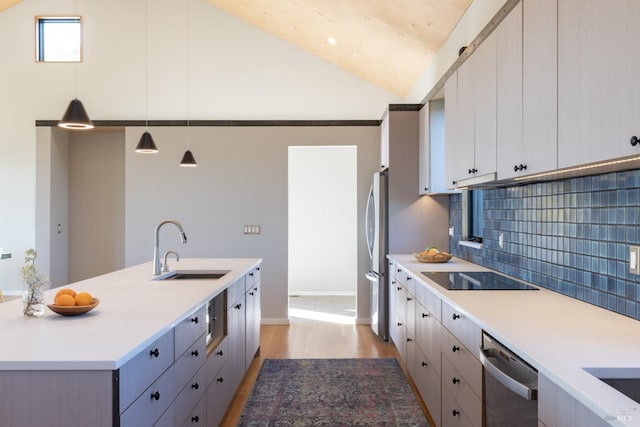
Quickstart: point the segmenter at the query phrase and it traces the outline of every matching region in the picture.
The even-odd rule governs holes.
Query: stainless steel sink
[[[640,404],[640,368],[584,368],[584,370],[608,385],[614,389]]]
[[[231,271],[229,270],[176,270],[165,274],[160,276],[152,280],[157,280],[161,281],[168,280],[215,280],[219,279],[223,277]]]

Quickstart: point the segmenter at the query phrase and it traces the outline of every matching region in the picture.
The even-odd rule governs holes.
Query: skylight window
[[[79,16],[73,16],[71,17],[36,17],[36,62],[81,62],[81,20]]]

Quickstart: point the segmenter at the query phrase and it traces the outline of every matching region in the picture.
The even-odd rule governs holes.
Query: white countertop
[[[182,259],[178,262],[172,260],[171,267],[178,269],[197,269],[230,270],[223,278],[213,281],[209,280],[153,281],[152,262],[142,264],[65,286],[73,289],[77,292],[87,291],[100,300],[99,305],[91,311],[80,316],[66,317],[54,313],[46,307],[43,318],[25,318],[22,314],[22,299],[16,299],[0,304],[0,370],[116,370],[142,349],[174,326],[192,312],[259,264],[262,259],[209,258],[205,259]],[[59,287],[46,292],[46,303],[51,304]]]
[[[390,255],[389,257],[410,272],[414,279],[428,286],[445,300],[461,309],[485,330],[585,405],[601,416],[620,414],[632,415],[632,421],[621,422],[617,425],[640,426],[640,405],[589,374],[583,368],[611,368],[621,371],[625,368],[632,368],[640,378],[640,321],[607,310],[543,288],[538,291],[449,291],[426,278],[421,272],[428,271],[491,271],[486,268],[455,258],[444,264],[426,264],[418,262],[412,255]],[[615,421],[607,420],[615,425]]]

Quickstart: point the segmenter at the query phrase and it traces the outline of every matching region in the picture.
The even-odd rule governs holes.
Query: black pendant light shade
[[[82,130],[95,128],[87,113],[81,101],[75,98],[70,103],[62,118],[58,123],[58,126],[67,129],[77,129]]]
[[[151,135],[147,130],[142,135],[135,149],[135,152],[140,153],[157,153],[158,149]]]
[[[196,161],[191,151],[186,150],[180,163],[181,168],[182,167],[196,167],[197,165]]]

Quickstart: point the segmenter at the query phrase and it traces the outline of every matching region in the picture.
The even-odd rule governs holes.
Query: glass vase
[[[38,318],[44,316],[45,306],[45,297],[44,292],[46,289],[46,284],[34,283],[28,284],[26,283],[24,287],[23,296],[23,313],[25,317],[29,317]]]

